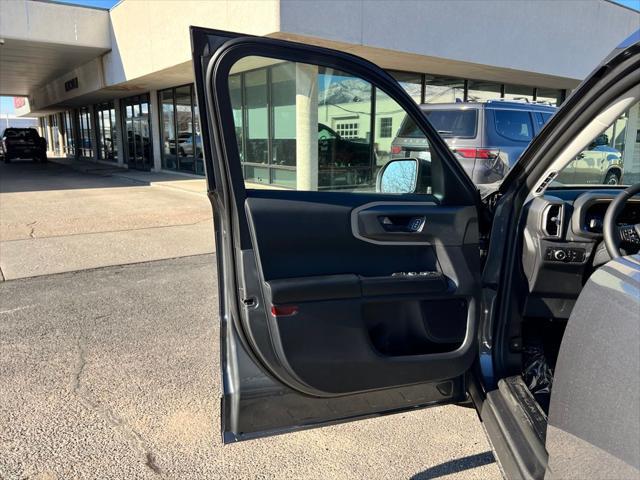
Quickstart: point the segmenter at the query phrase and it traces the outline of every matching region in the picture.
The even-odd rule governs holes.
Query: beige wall
[[[356,52],[360,52],[358,45],[430,57],[437,68],[440,59],[582,80],[614,48],[640,26],[640,13],[605,0],[555,0],[551,1],[493,0],[449,0],[443,1],[425,0],[382,1],[372,0],[281,0],[281,32],[351,44]],[[377,62],[385,68],[394,68],[395,59],[390,56],[389,60],[381,59]],[[445,70],[448,66],[445,61],[441,66]]]
[[[43,87],[33,92],[30,98],[30,105],[33,110],[44,109],[53,103],[57,103],[83,95],[91,93],[104,88],[104,77],[102,69],[102,59],[99,57],[83,65],[76,68],[62,76],[48,83]],[[73,78],[78,78],[78,87],[67,92],[65,89],[65,82]]]
[[[384,68],[481,79],[550,88],[574,88],[604,56],[640,23],[640,14],[605,0],[562,0],[539,2],[488,0],[481,2],[458,0],[437,1],[407,0],[401,2],[362,0],[123,0],[110,11],[98,10],[23,0],[0,0],[0,35],[18,34],[48,42],[47,47],[77,62],[53,75],[43,74],[28,92],[35,112],[115,98],[193,82],[189,25],[259,35],[268,35],[336,48],[362,56]],[[76,49],[92,47],[92,56],[84,59],[81,55],[91,53],[60,50],[59,42],[76,42]],[[79,89],[64,93],[64,82],[75,76],[83,79]],[[34,67],[46,63],[43,58],[26,63]],[[96,50],[98,45],[112,50]],[[13,13],[6,15],[8,4]]]
[[[105,85],[115,85],[187,62],[191,63],[191,53],[189,25],[262,35],[279,30],[279,0],[225,0],[209,1],[187,0],[124,0],[111,10],[111,25],[112,51],[104,57]]]

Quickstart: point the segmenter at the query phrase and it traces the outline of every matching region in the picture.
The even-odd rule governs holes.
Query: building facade
[[[52,156],[64,156],[134,169],[204,175],[201,129],[193,83],[189,25],[295,40],[350,52],[375,62],[394,76],[417,103],[475,102],[499,98],[560,105],[568,94],[619,42],[639,26],[640,14],[605,0],[559,0],[555,2],[452,1],[442,2],[382,2],[363,0],[255,0],[181,1],[123,0],[109,11],[34,0],[17,0],[6,5],[0,20],[0,36],[4,41],[0,57],[0,94],[27,97],[17,114],[38,117]],[[288,63],[274,63],[246,69],[234,75],[230,82],[240,151],[246,180],[287,188],[296,186],[296,73]],[[388,97],[370,87],[351,84],[346,96],[343,82],[324,83],[322,72],[318,72],[318,136],[328,135],[369,144],[382,163],[403,117]],[[609,136],[614,143],[624,129],[638,130],[638,112],[634,111]],[[348,184],[350,176],[359,175],[376,165],[357,167],[339,177]],[[627,150],[640,173],[639,147],[627,146]],[[21,74],[20,62],[39,66]],[[59,59],[54,69],[51,59]]]

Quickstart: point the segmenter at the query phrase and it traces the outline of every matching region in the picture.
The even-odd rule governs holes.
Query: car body
[[[320,183],[331,184],[346,189],[360,183],[363,177],[368,177],[372,174],[369,165],[370,152],[368,143],[354,139],[345,139],[331,128],[322,123],[318,123],[318,164],[320,179]]]
[[[0,143],[0,152],[5,162],[9,162],[14,159],[32,159],[36,161],[44,162],[47,158],[46,153],[47,149],[46,140],[40,136],[35,128],[19,128],[9,127],[4,130]]]
[[[478,412],[504,474],[512,479],[637,478],[640,472],[640,383],[636,380],[640,361],[640,321],[631,313],[640,311],[640,202],[625,189],[603,186],[555,186],[551,181],[613,121],[640,102],[640,32],[621,44],[573,93],[537,135],[500,184],[479,192],[456,156],[414,102],[393,78],[372,63],[347,53],[294,42],[191,27],[208,193],[213,209],[217,253],[222,380],[222,438],[227,443],[430,406],[471,401]],[[335,70],[354,85],[370,84],[413,121],[428,141],[428,157],[393,158],[379,169],[375,190],[318,189],[317,129],[319,108],[314,85],[328,85]],[[235,115],[230,92],[231,76],[242,71],[282,63],[301,82],[286,101],[296,105],[296,189],[255,188],[244,177]],[[609,249],[625,231],[629,256]],[[266,155],[270,149],[267,141],[257,154]]]
[[[609,139],[606,134],[602,134],[584,151],[579,154],[555,179],[556,182],[571,184],[619,185],[623,179],[624,164],[622,153],[609,145]]]
[[[533,138],[556,111],[555,107],[540,103],[529,103],[521,101],[490,100],[482,103],[469,102],[420,105],[423,112],[444,140],[457,155],[466,172],[476,184],[488,184],[501,180],[520,157]],[[407,117],[401,126],[391,148],[392,158],[426,155],[427,146],[423,140],[414,138],[416,130],[415,124]]]
[[[195,151],[196,156],[201,157],[202,155],[202,145],[201,136],[190,132],[178,133],[178,137],[177,141],[178,145],[177,153],[181,156],[193,156]],[[168,140],[170,154],[175,154],[176,152],[175,144],[176,144],[175,140]],[[194,139],[195,141],[195,148],[194,145]]]

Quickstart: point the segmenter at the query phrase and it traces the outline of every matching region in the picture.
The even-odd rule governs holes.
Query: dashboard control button
[[[555,247],[548,247],[545,252],[545,260],[547,261],[569,263],[580,263],[584,262],[586,255],[585,249],[579,248]]]
[[[560,249],[559,249],[554,252],[554,258],[559,261],[563,261],[567,258],[567,254],[564,250]]]

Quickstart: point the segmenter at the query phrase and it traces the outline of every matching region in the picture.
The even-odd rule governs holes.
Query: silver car
[[[469,176],[477,184],[488,184],[500,181],[517,161],[532,139],[555,112],[556,108],[548,105],[518,101],[493,100],[480,103],[425,104],[420,107],[430,122],[453,151]],[[428,159],[428,148],[425,138],[419,132],[414,122],[407,116],[391,146],[391,158],[406,158],[410,157]]]

